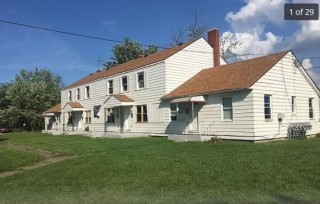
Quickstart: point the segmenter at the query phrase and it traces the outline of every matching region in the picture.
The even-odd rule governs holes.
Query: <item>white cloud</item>
[[[282,42],[283,37],[278,36],[273,33],[269,31],[265,32],[266,24],[271,23],[277,25],[284,23],[283,16],[283,6],[286,0],[246,0],[247,4],[243,7],[237,12],[229,12],[226,16],[226,21],[230,23],[231,28],[233,32],[234,38],[233,40],[239,41],[241,44],[237,49],[233,49],[232,52],[237,55],[249,54],[267,54],[273,52],[276,45]],[[241,56],[238,58],[245,59],[255,57],[254,55],[249,56]]]
[[[313,67],[313,66],[310,59],[303,59],[302,64],[302,65],[305,69],[309,69],[309,68]]]
[[[263,33],[266,22],[270,22],[277,25],[284,23],[283,16],[283,6],[286,0],[246,0],[247,4],[243,7],[237,12],[229,12],[226,16],[226,21],[230,23],[232,29],[238,32],[247,32],[261,34]]]
[[[286,47],[290,49],[295,49],[300,52],[307,51],[315,51],[319,49],[319,43],[314,43],[316,42],[320,42],[320,34],[319,36],[320,30],[320,21],[318,20],[316,21],[302,21],[298,24],[300,24],[300,29],[299,29],[286,39]]]
[[[251,55],[245,55],[248,54],[264,54],[268,53],[273,52],[274,46],[282,40],[282,38],[277,36],[276,36],[270,32],[266,33],[264,36],[260,36],[256,33],[252,33],[244,32],[242,33],[234,33],[234,38],[232,40],[237,41],[242,43],[236,48],[238,49],[233,49],[233,53],[240,56],[238,57],[241,59],[246,59],[251,58],[257,56]]]

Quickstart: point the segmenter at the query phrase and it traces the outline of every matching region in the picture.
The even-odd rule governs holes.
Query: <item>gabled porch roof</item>
[[[83,111],[84,109],[84,107],[78,102],[68,102],[68,104],[67,102],[63,108],[63,110],[68,111]]]
[[[54,116],[54,113],[60,113],[61,111],[61,103],[58,104],[50,108],[44,112],[43,111],[43,115],[48,116]]]
[[[127,96],[123,94],[114,94],[110,96],[104,103],[104,105],[108,106],[109,107],[127,106],[131,106],[134,105],[134,100]]]

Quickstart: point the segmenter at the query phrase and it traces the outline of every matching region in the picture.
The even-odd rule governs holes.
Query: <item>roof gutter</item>
[[[252,88],[241,88],[237,89],[230,89],[218,91],[211,92],[207,92],[201,93],[190,95],[183,95],[176,97],[165,97],[165,96],[160,98],[160,100],[170,100],[180,98],[191,97],[202,96],[211,94],[215,94],[225,92],[237,91],[248,90],[252,90]]]

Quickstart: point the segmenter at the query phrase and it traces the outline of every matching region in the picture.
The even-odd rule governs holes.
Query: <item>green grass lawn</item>
[[[42,157],[36,154],[24,152],[25,151],[21,151],[3,146],[0,146],[0,172],[1,172],[18,169],[17,168],[19,167],[33,164],[34,163],[41,160],[43,158]]]
[[[176,143],[163,138],[146,138],[118,139],[92,138],[77,136],[54,136],[37,133],[23,133],[0,137],[4,139],[1,143],[10,143],[21,144],[70,155],[77,155],[76,158],[13,176],[0,179],[0,203],[307,203],[320,203],[320,138],[300,140],[281,141],[257,144],[242,142],[223,141],[217,144],[211,144],[207,142],[194,142]]]

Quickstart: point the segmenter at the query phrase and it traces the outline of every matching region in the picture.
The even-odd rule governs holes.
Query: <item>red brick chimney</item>
[[[214,67],[216,67],[220,66],[220,50],[219,41],[220,43],[219,36],[219,30],[216,28],[212,28],[214,29],[209,30],[208,35],[208,43],[212,46],[214,50],[213,55],[214,53],[213,57]]]

